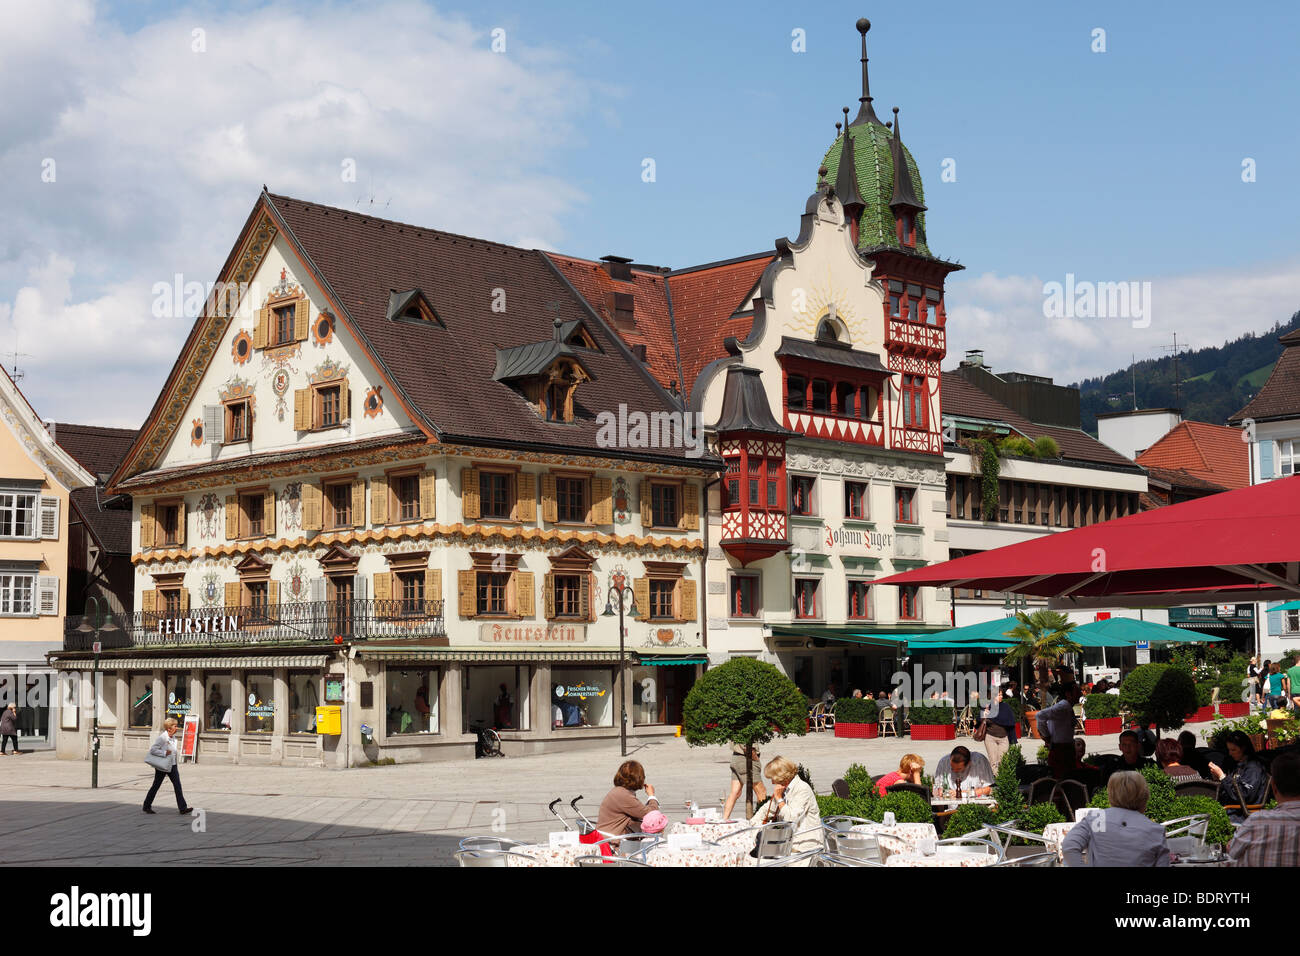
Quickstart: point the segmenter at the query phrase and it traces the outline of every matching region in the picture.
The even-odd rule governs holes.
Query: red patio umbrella
[[[878,579],[877,584],[975,588],[1052,598],[1051,607],[1066,609],[1124,606],[1143,607],[1288,599],[1300,595],[1300,475],[1268,482],[1061,533],[1051,533],[1032,540]]]

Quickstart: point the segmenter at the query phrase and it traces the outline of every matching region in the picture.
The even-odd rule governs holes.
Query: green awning
[[[932,652],[943,652],[990,653],[1002,651],[1014,645],[1016,641],[1005,635],[1019,624],[1015,617],[1002,617],[957,628],[952,628],[925,635],[912,635],[908,640],[909,654]]]
[[[920,635],[935,633],[935,629],[920,627],[909,630],[905,629],[873,630],[859,626],[789,625],[773,625],[771,628],[773,637],[819,638],[830,641],[862,645],[896,648],[900,644]]]
[[[1085,638],[1090,642],[1084,646],[1124,647],[1131,646],[1142,640],[1152,643],[1188,643],[1221,642],[1226,639],[1190,630],[1163,625],[1150,621],[1124,617],[1114,617],[1082,625],[1071,632],[1070,637],[1080,644],[1085,644]],[[1104,640],[1108,643],[1094,643],[1098,639]]]
[[[668,657],[640,655],[638,663],[643,666],[695,665],[708,663],[708,657],[690,656]]]
[[[1293,600],[1282,604],[1275,608],[1268,609],[1270,613],[1274,611],[1283,611],[1300,610],[1300,600]]]

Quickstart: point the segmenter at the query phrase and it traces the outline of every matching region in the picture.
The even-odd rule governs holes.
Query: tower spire
[[[862,18],[857,21],[856,27],[861,36],[862,96],[859,98],[860,108],[858,113],[851,126],[857,126],[872,123],[883,126],[884,125],[876,115],[872,106],[873,97],[869,94],[868,69],[868,61],[866,47],[866,35],[871,25],[869,19]]]
[[[893,134],[890,146],[893,169],[893,193],[890,205],[897,212],[898,208],[909,208],[915,212],[924,212],[926,208],[917,195],[912,182],[901,140],[898,117],[899,108],[894,107]]]
[[[845,123],[834,188],[835,194],[846,208],[853,206],[861,206],[865,203],[860,193],[856,172],[856,159],[853,139],[848,124],[848,107],[843,108]],[[841,125],[837,123],[837,131]]]

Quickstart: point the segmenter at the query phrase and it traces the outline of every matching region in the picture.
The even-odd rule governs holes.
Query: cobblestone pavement
[[[595,749],[540,755],[339,770],[210,764],[184,765],[180,773],[187,800],[203,813],[178,817],[169,782],[164,781],[150,817],[140,811],[153,771],[141,763],[102,762],[99,789],[91,790],[89,762],[56,759],[50,752],[0,758],[0,863],[11,865],[373,865],[450,865],[459,840],[468,835],[497,833],[521,841],[542,841],[559,826],[545,807],[554,798],[584,796],[581,806],[593,817],[621,759],[616,742]],[[642,762],[669,818],[681,818],[688,797],[705,806],[720,805],[728,787],[728,753],[723,747],[691,748],[681,739],[665,738],[630,746],[629,756]],[[856,760],[876,774],[895,769],[902,753],[918,752],[931,768],[954,744],[892,739],[858,741],[819,734],[771,742],[764,749],[765,759],[782,753],[807,765],[821,793]],[[1090,752],[1116,752],[1116,736],[1087,738]],[[1032,762],[1038,741],[1031,741],[1025,757]]]

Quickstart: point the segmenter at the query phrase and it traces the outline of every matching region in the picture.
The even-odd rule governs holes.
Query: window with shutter
[[[380,475],[371,478],[371,523],[375,525],[383,525],[389,523],[389,500],[387,476]]]
[[[142,549],[155,547],[154,522],[154,504],[142,504],[140,510],[140,520],[139,527],[140,545]]]
[[[678,609],[678,621],[683,622],[693,622],[697,620],[698,612],[698,599],[697,582],[693,580],[683,579],[679,582]]]
[[[59,612],[59,589],[60,581],[58,577],[52,576],[40,576],[38,586],[38,614],[42,616],[57,616]]]
[[[514,573],[516,594],[515,601],[517,615],[523,618],[531,618],[535,616],[535,592],[534,573],[518,571]]]
[[[462,516],[466,519],[478,519],[481,513],[480,504],[480,474],[478,470],[473,468],[462,469],[461,492]]]
[[[633,598],[636,609],[636,618],[643,621],[650,619],[650,579],[645,577],[634,579],[633,588]]]
[[[420,498],[419,515],[422,520],[432,520],[435,516],[435,499],[436,475],[432,472],[424,472],[419,477],[419,492]]]
[[[530,473],[519,473],[518,478],[518,499],[515,519],[525,523],[532,523],[536,521],[536,476]]]
[[[312,419],[313,405],[313,393],[311,388],[294,390],[294,426],[296,431],[310,431],[313,427]]]
[[[353,480],[351,488],[352,499],[351,503],[352,513],[352,527],[365,527],[365,483],[363,479]]]
[[[294,319],[293,340],[298,341],[304,341],[308,337],[310,324],[309,319],[309,301],[304,297],[294,303]]]
[[[264,349],[268,346],[270,319],[270,308],[263,307],[257,310],[257,314],[253,337],[253,343],[254,349]]]
[[[599,525],[613,524],[612,485],[610,478],[594,477],[591,484],[592,490],[592,523]]]
[[[699,530],[699,487],[692,483],[687,483],[682,486],[682,498],[681,527],[685,530]]]
[[[57,539],[59,535],[59,515],[60,501],[57,497],[41,496],[40,501],[40,538],[50,540]]]
[[[425,600],[429,602],[439,602],[443,601],[442,592],[442,569],[425,569]],[[430,611],[437,614],[440,609],[434,608]]]
[[[312,483],[303,482],[302,487],[302,526],[304,531],[320,531],[323,527],[323,494],[320,486]]]
[[[458,574],[458,614],[463,619],[473,619],[477,614],[477,576],[475,570],[460,570]]]
[[[546,522],[555,522],[557,518],[557,508],[556,491],[557,479],[551,472],[541,474],[541,492],[542,520]]]
[[[268,490],[264,494],[263,517],[264,515],[263,528],[263,534],[270,537],[276,533],[276,496],[274,492]]]

